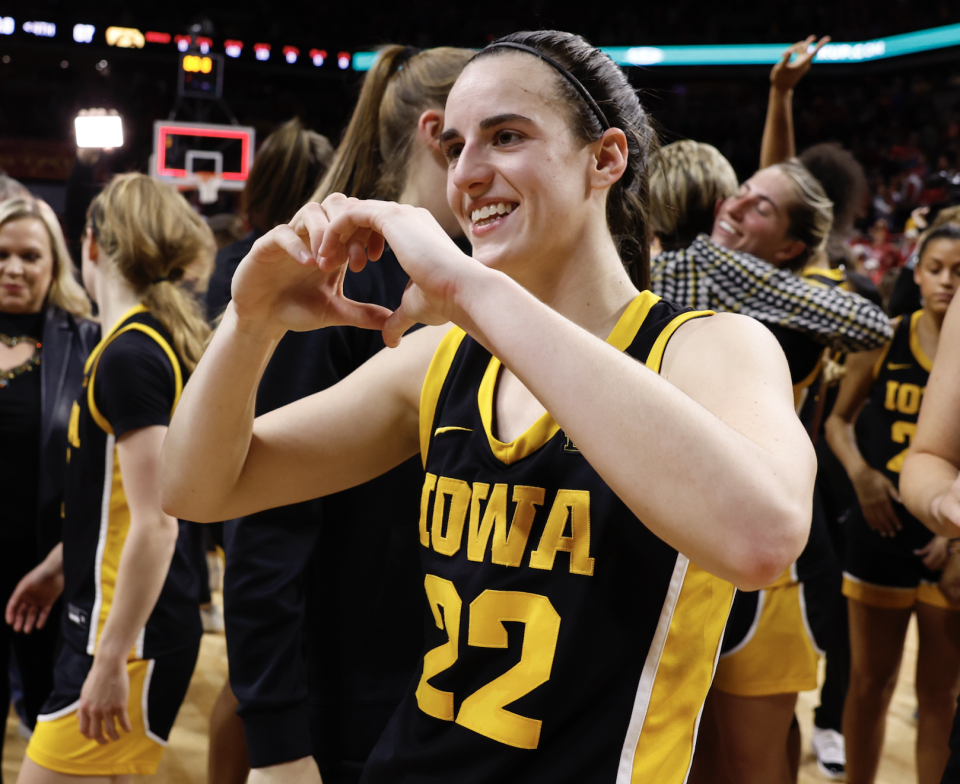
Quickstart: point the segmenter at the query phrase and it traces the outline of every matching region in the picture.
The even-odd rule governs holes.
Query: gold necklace
[[[12,348],[22,343],[30,342],[34,344],[36,351],[32,356],[19,366],[0,372],[0,389],[7,387],[12,380],[23,373],[31,371],[40,365],[40,357],[41,343],[30,337],[25,336],[12,337],[0,332],[0,342]]]

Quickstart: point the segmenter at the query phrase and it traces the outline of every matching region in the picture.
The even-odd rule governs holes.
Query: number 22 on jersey
[[[538,746],[542,721],[522,716],[507,710],[505,706],[521,698],[549,680],[556,648],[561,619],[547,597],[525,592],[485,590],[469,605],[467,644],[474,647],[507,649],[508,634],[503,622],[522,622],[525,627],[520,661],[506,672],[464,699],[458,713],[454,716],[454,694],[431,686],[428,680],[455,665],[459,656],[459,637],[462,614],[462,601],[452,582],[434,575],[426,575],[425,589],[437,627],[447,632],[448,642],[427,652],[424,657],[423,672],[416,693],[418,704],[423,712],[438,719],[452,721],[489,738],[514,747],[534,750]]]

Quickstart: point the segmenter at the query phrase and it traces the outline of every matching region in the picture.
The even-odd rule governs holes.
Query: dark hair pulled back
[[[924,255],[930,244],[937,240],[944,239],[954,241],[960,241],[960,225],[953,223],[945,223],[930,230],[923,235],[919,244],[917,257],[918,261],[922,261]]]
[[[650,161],[660,144],[653,125],[625,74],[611,59],[580,36],[564,32],[547,30],[515,33],[499,39],[476,55],[475,59],[519,51],[496,45],[505,42],[522,44],[535,49],[558,63],[580,82],[597,104],[611,127],[621,129],[626,135],[628,147],[628,164],[623,176],[609,190],[606,209],[608,225],[623,263],[635,285],[641,290],[649,289],[649,246],[650,242],[649,185]],[[605,130],[591,107],[564,76],[557,72],[556,80],[562,101],[570,106],[572,128],[576,137],[585,144],[597,140]]]

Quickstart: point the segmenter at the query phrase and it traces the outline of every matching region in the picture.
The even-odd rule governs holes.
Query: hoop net
[[[197,179],[197,183],[199,194],[199,199],[202,204],[211,204],[217,201],[220,187],[222,183],[222,179],[216,175],[216,172],[210,171],[198,171],[193,173]]]

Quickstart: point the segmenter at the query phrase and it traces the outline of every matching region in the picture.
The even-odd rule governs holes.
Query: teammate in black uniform
[[[420,659],[424,633],[419,623],[423,588],[417,560],[417,540],[408,534],[416,521],[423,467],[415,457],[364,485],[321,499],[246,516],[229,524],[224,594],[231,683],[238,699],[253,774],[250,781],[315,776],[318,767],[325,784],[359,781],[365,761],[401,699]],[[443,196],[447,166],[437,147],[447,94],[473,51],[446,47],[422,51],[393,44],[383,49],[367,75],[349,127],[317,192],[315,183],[300,201],[321,200],[333,190],[360,196],[394,198],[430,209],[467,250],[461,230]],[[378,332],[345,326],[326,330],[286,334],[272,357],[257,391],[257,414],[263,414],[335,384],[385,347]],[[389,251],[379,262],[344,280],[346,296],[392,308],[398,308],[408,277]],[[358,628],[358,615],[368,622]]]
[[[191,548],[201,540],[160,508],[159,477],[160,446],[190,371],[198,360],[208,331],[195,302],[174,285],[189,267],[199,277],[207,276],[215,247],[210,229],[179,195],[148,177],[134,174],[117,177],[91,205],[83,247],[83,280],[108,328],[86,363],[83,390],[72,410],[68,439],[61,573],[56,575],[44,564],[46,580],[64,582],[63,644],[54,672],[54,689],[41,714],[20,773],[20,783],[68,781],[76,777],[111,777],[154,773],[195,665],[202,630],[198,611],[200,585]],[[15,601],[18,608],[32,601],[26,589]]]
[[[806,538],[815,466],[809,441],[794,414],[786,364],[770,334],[746,318],[685,312],[647,292],[646,164],[655,136],[631,86],[613,61],[574,35],[546,31],[517,34],[490,45],[465,68],[448,98],[441,144],[449,164],[447,200],[473,244],[474,259],[463,255],[427,211],[334,195],[259,240],[234,277],[234,299],[179,408],[163,449],[166,508],[208,521],[336,491],[378,474],[419,451],[426,464],[418,539],[424,568],[426,648],[420,670],[365,769],[363,781],[632,781],[683,782],[687,777],[702,703],[712,676],[733,585],[755,589],[773,580],[797,556]],[[410,334],[395,351],[382,352],[333,388],[254,420],[253,397],[258,377],[282,333],[346,322],[381,329],[390,346],[415,322],[442,326]],[[385,238],[412,280],[395,312],[340,297],[341,275],[378,256]]]
[[[854,784],[873,782],[882,747],[886,712],[897,678],[908,621],[916,611],[920,641],[916,683],[919,706],[918,767],[920,784],[934,784],[940,780],[947,758],[947,742],[955,701],[960,690],[960,617],[936,586],[947,555],[947,539],[935,536],[901,505],[897,487],[899,473],[917,427],[917,416],[939,339],[940,327],[949,304],[960,285],[960,228],[947,225],[927,235],[915,273],[925,308],[901,319],[889,348],[849,357],[847,374],[826,427],[828,441],[853,482],[860,504],[860,512],[847,522],[848,541],[843,590],[849,601],[852,662],[850,687],[844,716],[848,780]]]

